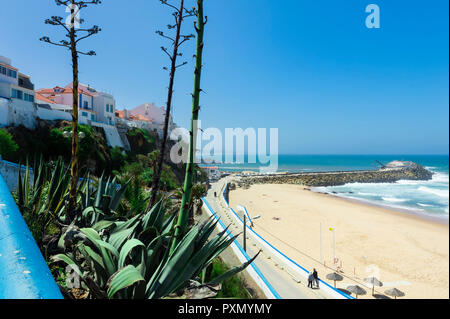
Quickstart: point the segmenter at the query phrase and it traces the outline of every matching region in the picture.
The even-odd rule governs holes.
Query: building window
[[[13,89],[12,90],[12,98],[21,99],[22,101],[23,97],[23,92],[19,90]]]
[[[34,102],[34,95],[30,94],[24,93],[24,99],[25,101]]]
[[[109,112],[109,104],[106,104],[106,112]]]
[[[0,73],[4,75],[8,74],[7,73],[7,69],[4,67],[0,65]]]
[[[13,78],[17,78],[17,72],[14,70],[8,69],[8,76]]]
[[[84,108],[87,109],[88,107],[88,101],[84,101]]]
[[[91,120],[94,121],[95,119],[94,114],[91,114]]]
[[[82,116],[84,117],[88,117],[88,116],[87,112],[82,112]]]
[[[110,113],[114,113],[114,106],[112,105],[110,105]]]

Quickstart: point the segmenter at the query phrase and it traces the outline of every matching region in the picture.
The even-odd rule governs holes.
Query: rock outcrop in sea
[[[377,170],[334,172],[300,173],[264,175],[254,175],[243,178],[240,182],[242,187],[247,187],[252,184],[297,184],[311,187],[330,186],[339,186],[351,183],[393,183],[402,180],[432,180],[433,173],[418,164],[413,162],[397,161],[393,161]]]

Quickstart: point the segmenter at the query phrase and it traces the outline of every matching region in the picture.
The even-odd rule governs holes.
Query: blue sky
[[[204,69],[201,119],[204,127],[256,127],[279,127],[279,153],[305,154],[448,154],[449,143],[449,67],[448,0],[436,0],[432,2],[397,0],[306,1],[290,0],[205,0],[205,10],[209,19],[205,36]],[[164,30],[171,18],[169,10],[154,0],[104,1],[102,5],[86,9],[82,14],[88,25],[99,24],[103,30],[99,35],[82,43],[83,48],[97,50],[97,57],[82,57],[80,63],[80,82],[114,94],[119,108],[131,108],[146,102],[165,103],[169,75],[161,68],[169,62],[159,48],[167,43],[155,34],[155,30]],[[63,85],[71,81],[70,55],[67,51],[37,41],[44,34],[60,40],[61,35],[56,28],[43,24],[44,20],[52,15],[65,15],[64,9],[55,5],[53,0],[0,0],[0,54],[9,57],[21,72],[30,74],[37,88]],[[177,73],[173,110],[176,123],[185,127],[189,124],[193,71],[193,41],[182,49],[189,64]],[[365,7],[371,3],[379,5],[381,12],[381,29],[367,29]],[[185,33],[192,33],[192,20],[185,23]]]

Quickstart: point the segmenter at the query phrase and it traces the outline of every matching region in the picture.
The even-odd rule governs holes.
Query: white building
[[[107,93],[97,91],[89,86],[79,84],[78,93],[79,123],[103,128],[106,136],[107,141],[109,146],[124,148],[123,142],[115,125],[115,101],[113,96]],[[41,89],[36,91],[37,101],[41,107],[38,114],[46,117],[40,117],[48,120],[56,120],[60,119],[71,120],[73,97],[73,85],[70,84],[63,88],[58,86],[51,89]],[[45,107],[52,110],[50,114],[42,108]]]
[[[136,127],[144,129],[151,131],[156,131],[161,138],[162,136],[164,125],[166,112],[164,107],[158,107],[153,103],[145,103],[133,109],[129,110],[116,111],[116,122],[129,127]],[[170,137],[170,133],[176,126],[171,115],[169,120],[169,127],[168,132]]]
[[[0,56],[0,126],[14,126],[23,125],[30,129],[34,129],[35,125],[36,111],[34,86],[30,79],[30,77],[19,72],[17,68],[13,67],[10,59]]]
[[[97,91],[89,86],[79,84],[78,91],[78,96],[79,118],[80,123],[84,123],[88,124],[95,123],[99,123],[114,126],[115,124],[115,98],[110,94]],[[60,110],[72,113],[73,89],[73,85],[72,83],[63,88],[58,86],[51,89],[43,89],[37,90],[37,93],[54,102],[50,107],[56,110]]]

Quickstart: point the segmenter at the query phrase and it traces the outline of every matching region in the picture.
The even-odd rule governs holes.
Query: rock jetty
[[[288,174],[256,175],[245,177],[239,182],[239,186],[246,187],[252,184],[297,184],[311,187],[328,186],[338,186],[350,183],[393,183],[402,180],[432,180],[433,173],[418,164],[413,162],[398,161],[394,161],[382,166],[377,170],[334,172],[300,173]]]

